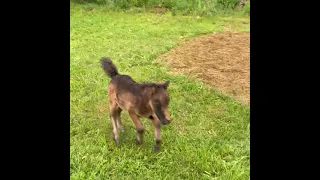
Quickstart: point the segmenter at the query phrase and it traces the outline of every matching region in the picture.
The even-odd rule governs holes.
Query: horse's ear
[[[162,85],[164,89],[167,89],[170,83],[170,81],[167,81]]]
[[[158,88],[157,86],[154,86],[150,88],[151,94],[152,95],[156,93]]]

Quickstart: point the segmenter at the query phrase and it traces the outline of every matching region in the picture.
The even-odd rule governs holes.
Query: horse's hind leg
[[[118,110],[117,119],[116,119],[118,131],[123,132],[124,132],[123,123],[122,125],[121,117],[121,113],[122,109],[120,107]]]
[[[120,113],[119,109],[120,109],[118,105],[114,102],[110,102],[110,116],[113,128],[113,133],[115,142],[118,144],[119,142],[119,133],[117,123],[118,118],[119,120]]]

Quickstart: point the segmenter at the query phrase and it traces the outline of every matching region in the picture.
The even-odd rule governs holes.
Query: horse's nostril
[[[161,119],[160,118],[160,122],[164,125],[166,125],[170,123],[170,120],[169,120],[165,118]]]

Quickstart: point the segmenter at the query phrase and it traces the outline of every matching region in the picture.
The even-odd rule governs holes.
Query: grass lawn
[[[72,180],[79,179],[154,179],[158,180],[167,179],[207,179],[230,180],[238,179],[245,180],[250,179],[250,108],[229,97],[217,92],[200,82],[184,76],[171,76],[166,73],[171,69],[156,62],[157,56],[179,45],[182,41],[196,37],[197,35],[223,31],[250,32],[249,17],[224,17],[202,18],[183,16],[159,15],[148,13],[135,13],[109,12],[100,7],[93,9],[87,5],[78,5],[71,3],[70,44],[70,69],[71,73],[70,84],[70,176]],[[155,143],[153,125],[148,119],[141,119],[147,131],[144,135],[144,144],[140,146],[135,145],[136,130],[127,113],[123,111],[122,116],[125,132],[120,134],[120,145],[116,146],[112,138],[112,127],[109,115],[107,87],[110,80],[104,73],[100,66],[100,59],[103,55],[109,57],[113,60],[121,74],[127,74],[133,77],[138,82],[150,81],[155,82],[170,80],[169,92],[171,97],[170,110],[173,122],[162,129],[162,136],[163,142],[161,151],[157,154],[153,153],[152,149]]]

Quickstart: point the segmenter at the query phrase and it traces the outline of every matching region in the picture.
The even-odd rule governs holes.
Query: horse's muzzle
[[[163,125],[167,125],[170,124],[170,121],[166,119],[162,119],[164,120],[161,120],[161,122]]]

